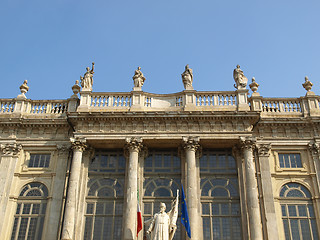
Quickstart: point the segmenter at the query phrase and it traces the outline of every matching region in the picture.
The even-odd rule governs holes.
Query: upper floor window
[[[30,159],[28,165],[29,168],[48,168],[50,163],[50,159],[51,155],[49,154],[30,154]]]
[[[236,168],[236,163],[230,151],[204,151],[202,156],[200,159],[200,172],[203,173],[236,173],[237,169]]]
[[[180,159],[175,151],[158,151],[160,152],[155,151],[151,151],[149,155],[145,160],[144,165],[144,172],[147,173],[180,173],[181,169],[180,163]]]
[[[98,152],[95,157],[92,161],[89,167],[89,171],[98,172],[119,173],[124,173],[125,171],[125,164],[126,162],[122,151],[115,151],[113,152]]]
[[[299,153],[293,153],[287,154],[287,153],[285,154],[279,154],[279,163],[281,168],[303,168],[301,158]]]

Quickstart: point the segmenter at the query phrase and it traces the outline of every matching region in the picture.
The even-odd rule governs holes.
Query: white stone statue
[[[241,70],[239,65],[237,65],[233,72],[233,77],[236,83],[235,85],[234,83],[234,87],[237,89],[246,89],[247,84],[248,80],[244,75],[242,70]]]
[[[193,79],[193,72],[191,68],[189,68],[189,64],[188,63],[185,67],[185,71],[181,74],[183,83],[184,84],[184,88],[187,90],[193,90],[193,85],[192,87]]]
[[[152,217],[151,223],[147,231],[147,235],[151,233],[151,240],[172,240],[174,236],[175,232],[177,228],[176,223],[178,216],[178,210],[179,194],[179,190],[177,190],[177,196],[175,200],[173,201],[172,205],[172,209],[167,213],[165,212],[166,208],[166,207],[165,203],[160,203],[160,212],[156,213],[153,218]]]
[[[92,91],[93,80],[94,68],[94,62],[92,63],[92,67],[91,71],[89,67],[86,68],[87,72],[84,75],[84,77],[80,76],[81,81],[82,91]]]
[[[138,67],[136,71],[135,69],[135,73],[133,77],[134,85],[134,90],[141,90],[142,85],[143,86],[145,79],[146,79],[141,71],[141,67]]]

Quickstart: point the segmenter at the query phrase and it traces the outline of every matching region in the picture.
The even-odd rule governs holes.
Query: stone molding
[[[72,145],[71,147],[74,151],[75,150],[79,151],[84,152],[87,147],[88,147],[86,143],[86,139],[85,138],[81,138],[75,137],[77,138],[70,138],[70,141]]]
[[[271,144],[258,144],[256,145],[257,149],[257,150],[259,157],[268,157],[270,156]]]
[[[22,148],[22,145],[20,144],[13,143],[10,143],[6,144],[1,144],[1,146],[0,146],[2,154],[6,156],[17,156],[20,152]]]

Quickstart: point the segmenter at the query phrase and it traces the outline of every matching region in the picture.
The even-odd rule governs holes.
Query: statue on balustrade
[[[141,71],[141,67],[138,67],[136,71],[135,69],[135,73],[133,77],[134,85],[134,90],[141,90],[142,85],[143,86],[145,79],[146,79]]]
[[[84,75],[84,77],[80,76],[81,82],[82,91],[92,91],[93,80],[94,68],[94,62],[92,63],[92,67],[91,71],[89,67],[86,68],[87,72]]]
[[[245,76],[242,70],[241,70],[239,65],[237,65],[233,72],[233,77],[236,83],[235,85],[234,83],[234,87],[237,89],[246,89],[247,84],[248,80]]]
[[[151,240],[172,240],[174,236],[175,232],[177,228],[176,223],[178,216],[178,210],[179,194],[179,190],[177,190],[177,196],[173,202],[172,203],[172,207],[170,211],[166,213],[166,211],[165,213],[166,207],[165,203],[160,203],[160,212],[156,213],[152,219],[148,229],[147,232],[148,235],[151,234]]]
[[[185,71],[181,74],[184,86],[185,89],[188,90],[193,90],[193,85],[192,87],[193,79],[193,72],[191,68],[189,68],[189,64],[188,63],[185,67]]]

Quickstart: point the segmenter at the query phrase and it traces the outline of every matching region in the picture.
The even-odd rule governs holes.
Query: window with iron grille
[[[51,155],[49,154],[30,154],[30,159],[28,165],[29,168],[48,168],[50,164],[50,159]]]

